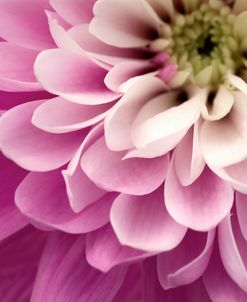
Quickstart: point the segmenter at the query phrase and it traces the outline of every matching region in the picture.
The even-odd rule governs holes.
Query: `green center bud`
[[[235,23],[237,16],[231,13],[231,9],[227,6],[218,1],[210,1],[208,4],[204,3],[196,10],[189,14],[184,15],[180,14],[176,16],[175,21],[170,25],[171,33],[169,39],[169,44],[168,51],[170,54],[173,62],[177,64],[180,70],[185,70],[189,72],[189,80],[194,83],[200,86],[217,86],[226,81],[226,76],[228,72],[235,74],[240,70],[244,63],[244,58],[239,46],[240,42],[235,33]]]

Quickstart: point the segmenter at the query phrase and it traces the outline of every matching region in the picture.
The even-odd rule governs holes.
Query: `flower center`
[[[169,44],[168,53],[170,53],[172,60],[177,65],[180,70],[185,70],[189,72],[189,81],[200,86],[217,86],[226,81],[226,76],[227,72],[236,73],[244,63],[244,59],[239,46],[239,42],[234,30],[234,26],[236,18],[231,12],[231,8],[218,1],[211,1],[208,3],[204,3],[196,10],[189,14],[178,14],[170,26],[171,33],[169,39]]]

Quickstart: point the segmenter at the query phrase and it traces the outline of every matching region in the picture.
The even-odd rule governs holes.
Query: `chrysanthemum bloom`
[[[39,46],[38,50],[58,46],[40,53],[34,65],[36,77],[47,91],[59,96],[48,101],[44,100],[26,103],[9,110],[0,118],[0,143],[3,153],[23,168],[32,171],[25,177],[26,171],[17,172],[20,177],[8,190],[13,195],[15,185],[24,178],[15,193],[15,203],[25,218],[18,213],[13,203],[3,210],[13,219],[17,214],[18,224],[8,223],[6,237],[30,222],[42,231],[25,230],[32,237],[39,236],[41,248],[47,240],[40,263],[33,291],[32,286],[40,255],[35,249],[30,264],[23,261],[23,269],[30,272],[31,301],[142,301],[146,302],[167,301],[243,301],[247,300],[246,271],[246,178],[244,169],[247,153],[245,146],[246,94],[245,74],[246,32],[244,25],[247,7],[244,1],[185,1],[131,0],[65,1],[45,1],[36,11],[28,0],[22,4],[22,14],[18,14],[18,2],[1,0],[0,7],[4,23],[1,35],[5,40],[17,43],[31,37],[26,32],[29,26],[13,38],[13,26],[16,15],[22,21],[29,11],[37,22],[48,16],[50,32],[41,30],[47,23],[40,23],[39,31],[45,38],[52,36],[55,43]],[[1,88],[12,91],[20,91],[16,85],[16,70],[13,64],[13,73],[3,73],[4,81],[15,88]],[[5,300],[13,301],[8,285],[4,285]],[[19,171],[15,165],[7,162],[7,171]],[[15,282],[11,272],[7,272],[8,284]],[[25,242],[25,231],[15,234]],[[32,63],[24,67],[31,73]],[[85,256],[90,265],[106,273],[101,273],[88,265]],[[15,235],[8,241],[15,244]],[[149,258],[141,264],[131,264]],[[24,273],[21,268],[15,278]],[[93,128],[87,128],[98,123],[104,121]],[[56,229],[70,234],[59,233]],[[9,262],[13,261],[10,253]]]

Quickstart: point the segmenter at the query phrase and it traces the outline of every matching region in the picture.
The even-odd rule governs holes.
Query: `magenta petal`
[[[234,210],[233,213],[228,215],[219,225],[219,248],[222,261],[226,271],[239,287],[240,287],[245,291],[247,291],[247,252],[246,254],[247,246],[247,242],[244,238],[242,234],[239,226],[237,214]]]
[[[45,89],[50,92],[58,95],[68,100],[81,104],[93,105],[107,103],[117,99],[120,95],[109,90],[104,83],[104,78],[107,72],[89,59],[86,54],[73,52],[63,49],[54,49],[52,50],[43,51],[37,58],[34,68],[36,77]]]
[[[35,101],[20,105],[6,112],[0,119],[0,146],[2,151],[5,155],[13,160],[20,166],[28,170],[39,171],[45,171],[55,169],[63,165],[69,161],[77,149],[80,145],[82,140],[88,131],[70,133],[61,135],[57,134],[51,134],[43,131],[33,126],[31,123],[32,114],[37,107],[43,103],[43,101]]]
[[[229,276],[225,270],[221,262],[220,257],[218,250],[216,247],[208,267],[204,275],[203,280],[208,293],[211,299],[210,301],[221,302],[247,302],[247,293],[242,290],[237,285]],[[230,257],[227,261],[231,261]]]
[[[176,223],[168,213],[164,204],[163,189],[163,185],[157,190],[149,195],[139,196],[134,196],[121,194],[116,199],[113,204],[111,211],[111,223],[116,234],[120,242],[125,245],[138,249],[151,252],[158,252],[170,250],[177,246],[183,238],[187,230],[188,229]]]
[[[143,263],[143,283],[142,281],[143,289],[143,302],[213,302],[209,298],[201,279],[186,286],[175,288],[177,289],[165,290],[161,287],[158,278],[157,273],[156,258],[150,258]]]
[[[1,204],[0,211],[0,226],[1,224],[0,233],[0,241],[14,233],[29,223],[25,216],[22,215],[19,210],[16,206],[14,202],[14,196],[16,188],[25,176],[28,173],[14,164],[14,163],[7,159],[0,153],[0,163],[1,167],[0,174],[0,184],[1,182],[0,191],[0,197],[1,195],[0,204]]]
[[[109,220],[109,211],[116,194],[110,193],[104,196],[97,202],[86,208],[78,214],[75,214],[70,207],[66,192],[63,178],[59,169],[54,171],[45,173],[38,173],[32,172],[24,179],[17,189],[15,199],[17,205],[21,212],[32,220],[50,227],[71,233],[85,233],[96,229],[106,224]]]
[[[214,240],[215,231],[211,231],[208,233],[201,233],[197,232],[189,231],[181,243],[174,250],[160,254],[157,261],[158,269],[158,274],[160,282],[164,289],[174,288],[180,286],[192,283],[202,275],[206,268],[210,259],[212,252]]]
[[[120,264],[133,262],[146,257],[151,256],[148,253],[121,245],[112,229],[112,227],[108,224],[100,229],[88,234],[86,244],[86,253],[89,264],[98,269],[104,272],[109,271],[113,267]]]
[[[48,28],[47,18],[44,12],[47,9],[51,9],[51,6],[49,4],[49,0],[21,0],[23,1],[15,0],[1,0],[0,5],[0,36],[6,40],[22,46],[28,48],[40,50],[43,49],[54,47],[54,43],[49,32],[49,26]]]
[[[95,0],[51,0],[50,2],[52,6],[60,16],[61,16],[69,23],[73,25],[84,23],[89,23],[91,20],[93,16],[93,6],[95,2]]]
[[[114,298],[113,302],[127,302],[141,301],[141,269],[140,265],[136,264],[138,265],[131,265],[128,267],[128,271],[126,275],[125,279],[119,291],[115,297]]]
[[[144,159],[136,158],[123,160],[124,152],[114,152],[109,150],[106,145],[103,137],[102,137],[89,147],[82,156],[81,164],[82,168],[89,178],[93,181],[100,187],[108,191],[116,191],[127,194],[140,195],[147,194],[153,191],[159,187],[165,179],[168,167],[169,159],[168,155],[153,159]]]
[[[110,302],[113,298],[121,286],[124,280],[126,272],[126,268],[124,267],[117,268],[106,274],[99,272],[88,265],[84,255],[84,238],[80,236],[73,236],[60,233],[56,233],[50,237],[43,254],[40,264],[39,269],[34,288],[31,301],[34,302],[42,302],[46,301],[53,302],[59,301],[60,302],[76,301],[85,302]]]
[[[1,242],[0,245],[0,293],[1,301],[6,302],[25,302],[30,301],[30,298],[40,258],[46,239],[46,233],[35,230],[34,228],[29,226]]]
[[[207,167],[204,170],[198,179],[188,186],[182,186],[177,177],[174,170],[174,165],[172,165],[167,177],[165,188],[165,202],[169,213],[176,221],[192,229],[199,231],[206,231],[211,229],[217,225],[230,211],[234,200],[233,190],[229,184],[217,176]]]
[[[52,96],[51,94],[45,91],[41,91],[21,92],[14,92],[10,93],[5,91],[0,91],[0,110],[7,110],[15,106],[31,101],[51,98]]]
[[[239,224],[242,234],[246,241],[247,241],[247,219],[246,215],[247,211],[247,195],[241,194],[237,192],[236,193],[236,205],[238,220]]]

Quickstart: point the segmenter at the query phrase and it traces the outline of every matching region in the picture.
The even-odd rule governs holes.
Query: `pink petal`
[[[87,259],[90,265],[104,272],[106,272],[113,268],[114,266],[125,263],[130,263],[149,256],[150,254],[139,250],[133,249],[129,247],[121,245],[116,237],[115,233],[113,232],[112,228],[109,224],[87,235],[86,247],[86,251]]]
[[[65,181],[67,194],[71,207],[75,213],[79,212],[89,205],[95,202],[106,194],[106,192],[97,187],[86,175],[83,171],[80,166],[81,155],[83,151],[87,149],[90,144],[102,135],[103,129],[102,125],[99,125],[91,130],[84,140],[82,144],[70,162],[66,170],[63,170],[62,173]]]
[[[30,301],[30,298],[40,258],[46,239],[46,233],[35,230],[33,227],[27,227],[1,242],[0,245],[0,296],[2,301],[7,302],[25,302]]]
[[[35,101],[20,105],[8,111],[1,117],[0,124],[0,144],[2,152],[8,157],[15,161],[19,165],[24,168],[29,170],[44,171],[55,169],[63,165],[70,160],[82,141],[86,134],[86,131],[82,132],[77,132],[60,135],[47,133],[35,127],[31,123],[32,115],[35,109],[45,101]]]
[[[50,32],[54,41],[58,47],[64,49],[72,51],[79,53],[82,53],[82,50],[73,39],[69,36],[68,31],[69,27],[71,26],[67,23],[59,16],[54,12],[52,11],[46,11]]]
[[[205,122],[202,127],[200,135],[200,139],[203,156],[208,164],[217,167],[223,167],[231,165],[237,163],[241,161],[247,157],[247,150],[246,146],[247,138],[247,120],[246,97],[243,93],[239,92],[235,92],[233,95],[235,99],[235,102],[231,111],[227,117],[216,122]]]
[[[21,0],[23,1],[15,0],[1,0],[0,5],[0,36],[6,40],[27,48],[36,49],[38,50],[50,48],[54,46],[54,43],[49,32],[49,28],[47,23],[47,19],[46,15],[44,11],[51,8],[48,0]]]
[[[111,223],[116,234],[121,244],[145,251],[158,252],[170,250],[177,246],[184,236],[187,230],[186,228],[176,223],[169,215],[164,205],[163,194],[162,187],[149,195],[139,196],[124,195],[124,194],[119,195],[114,202],[111,211]]]
[[[206,231],[211,229],[214,227],[229,213],[232,206],[234,197],[233,195],[233,191],[230,185],[215,175],[210,169],[206,167],[198,179],[190,185],[185,187],[180,184],[174,170],[174,165],[172,165],[167,177],[165,188],[165,201],[167,209],[171,216],[178,222],[192,229],[199,231]]]
[[[38,107],[34,112],[32,119],[32,123],[37,127],[45,131],[53,133],[64,133],[73,131],[88,127],[93,125],[97,123],[104,118],[104,117],[113,104],[87,105],[77,104],[66,100],[59,97],[49,100]]]
[[[139,47],[146,46],[157,34],[156,30],[157,30],[159,19],[153,9],[148,4],[141,0],[132,1],[130,0],[119,0],[117,3],[113,0],[105,0],[101,1],[97,1],[94,7],[94,14],[95,16],[90,24],[90,30],[93,35],[107,44],[119,47]]]
[[[163,182],[166,176],[169,161],[169,157],[168,155],[150,160],[151,159],[142,159],[136,158],[123,160],[124,152],[113,152],[108,149],[105,143],[104,137],[103,136],[88,148],[82,156],[81,163],[81,167],[91,180],[95,182],[98,186],[108,191],[117,191],[122,193],[138,195],[148,194],[158,188]]]
[[[96,229],[106,224],[109,220],[109,211],[116,194],[110,193],[106,195],[97,202],[86,208],[78,214],[76,214],[71,210],[66,192],[63,178],[59,170],[45,173],[38,173],[32,172],[25,178],[19,186],[16,192],[15,199],[17,205],[21,212],[32,220],[50,227],[71,233],[85,233]]]
[[[240,289],[237,285],[228,275],[223,266],[221,262],[219,253],[217,249],[215,249],[208,267],[204,275],[203,280],[208,293],[211,299],[210,301],[223,302],[243,302],[247,301],[247,293]],[[227,260],[230,261],[230,259]]]
[[[117,268],[106,274],[104,274],[90,267],[86,261],[84,254],[84,238],[80,236],[75,237],[70,235],[60,233],[56,233],[49,239],[40,262],[38,274],[36,279],[31,301],[34,302],[42,302],[46,301],[53,302],[57,301],[62,302],[74,301],[87,302],[110,302],[118,291],[124,280],[126,272],[126,268],[123,267]]]
[[[224,266],[227,272],[230,276],[237,284],[240,287],[247,292],[247,256],[246,251],[247,247],[247,243],[242,234],[239,226],[238,219],[236,212],[235,211],[231,214],[230,214],[223,220],[219,226],[219,246],[221,258]]]
[[[36,77],[45,89],[50,92],[58,95],[76,103],[92,105],[107,103],[116,99],[119,95],[116,94],[107,89],[103,82],[106,72],[106,71],[95,64],[85,55],[71,52],[64,49],[54,49],[42,52],[38,57],[34,66]]]
[[[237,215],[240,228],[242,234],[246,241],[247,241],[247,221],[246,217],[247,209],[247,196],[243,194],[236,192],[236,203]]]
[[[120,48],[116,47],[106,44],[92,35],[89,31],[88,25],[85,24],[75,26],[68,30],[68,35],[85,51],[90,54],[90,56],[94,58],[104,62],[108,64],[113,65],[122,61],[129,58],[135,59],[139,59],[144,57],[146,53],[144,50],[133,48]]]
[[[52,6],[60,16],[61,16],[69,23],[74,25],[84,23],[89,23],[91,20],[93,16],[93,6],[95,2],[95,0],[51,0],[50,2]]]
[[[165,290],[192,283],[196,280],[202,275],[206,268],[210,259],[212,252],[214,240],[215,231],[214,230],[207,233],[202,233],[189,231],[186,235],[182,242],[172,251],[160,254],[157,261],[158,267],[158,272],[159,280],[162,286]]]
[[[110,149],[116,151],[127,150],[125,149],[133,148],[133,143],[131,139],[131,126],[138,112],[142,107],[146,103],[151,99],[163,92],[165,88],[163,82],[157,78],[151,76],[147,76],[134,84],[108,114],[105,120],[105,135],[107,144]],[[145,87],[145,89],[140,89],[140,87]]]
[[[27,220],[19,211],[14,202],[14,196],[16,188],[25,176],[27,172],[23,170],[7,159],[0,153],[0,164],[1,162],[0,179],[1,185],[0,190],[0,194],[1,198],[0,203],[1,204],[0,209],[0,226],[1,224],[0,233],[0,241],[4,239],[14,233],[28,224]]]
[[[13,44],[8,42],[0,42],[0,57],[2,58],[0,68],[0,89],[8,91],[25,91],[42,90],[41,85],[37,81],[34,75],[33,70],[33,65],[37,55],[38,55],[38,52],[33,50],[24,48]]]
[[[198,137],[198,123],[190,129],[182,140],[178,145],[175,150],[174,155],[174,161],[175,171],[178,178],[181,184],[185,186],[192,184],[200,175],[205,167],[205,163],[201,153]]]

